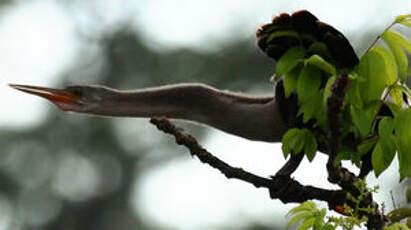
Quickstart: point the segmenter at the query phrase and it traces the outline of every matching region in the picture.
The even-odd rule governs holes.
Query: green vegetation
[[[275,79],[280,81],[284,77],[285,96],[289,97],[293,90],[297,91],[300,108],[298,113],[303,115],[303,124],[313,123],[312,128],[290,129],[282,138],[282,148],[285,158],[291,154],[305,154],[310,161],[314,158],[318,143],[326,139],[330,129],[327,116],[329,99],[332,94],[332,88],[335,81],[343,76],[348,76],[349,82],[347,91],[342,104],[341,113],[344,118],[339,125],[342,139],[353,136],[356,141],[354,145],[340,145],[337,151],[336,164],[343,159],[350,160],[360,167],[363,162],[363,156],[370,153],[372,168],[377,177],[391,165],[393,158],[397,156],[399,163],[399,175],[401,181],[411,176],[411,110],[410,106],[411,91],[405,84],[410,71],[407,55],[411,55],[411,42],[400,33],[392,31],[391,27],[398,23],[411,28],[411,15],[401,15],[380,35],[360,59],[359,63],[351,68],[338,68],[332,63],[316,54],[306,57],[307,51],[301,46],[294,47],[286,52],[279,60]],[[339,227],[346,230],[354,229],[354,227],[363,227],[367,220],[365,213],[371,213],[375,210],[370,207],[364,207],[360,205],[366,197],[377,189],[367,189],[364,180],[358,180],[354,184],[360,194],[353,195],[348,193],[347,199],[352,203],[335,209],[343,213],[343,217],[333,217],[327,216],[327,208],[320,209],[311,201],[305,202],[288,212],[292,217],[288,224],[289,227],[299,222],[297,230],[310,229],[335,229]],[[398,222],[411,216],[411,212],[409,208],[402,207],[394,210],[387,215],[391,223],[384,229],[410,229],[406,225]],[[387,46],[376,44],[381,38]],[[381,112],[384,106],[388,108],[388,112]]]
[[[405,85],[408,68],[408,61],[406,53],[411,54],[411,42],[401,34],[387,29],[380,37],[385,41],[389,49],[374,43],[361,58],[359,64],[351,68],[338,69],[331,63],[316,54],[304,59],[306,52],[302,46],[295,47],[287,51],[278,61],[275,79],[280,80],[280,76],[284,76],[285,94],[287,98],[295,88],[298,93],[298,99],[300,106],[299,114],[303,114],[303,122],[315,121],[314,128],[319,129],[315,134],[317,139],[313,139],[312,131],[305,129],[291,129],[283,137],[283,151],[286,158],[290,153],[297,154],[304,152],[312,161],[314,148],[319,140],[323,139],[328,130],[327,119],[327,100],[331,95],[331,88],[336,79],[345,74],[349,75],[349,88],[343,104],[343,113],[346,118],[341,125],[342,137],[352,135],[360,141],[352,151],[362,156],[372,149],[372,166],[377,177],[389,167],[396,153],[400,163],[400,180],[411,176],[411,137],[411,109],[407,105],[411,97],[411,90]],[[410,26],[411,15],[398,16],[396,20],[391,26],[398,23]],[[383,105],[388,106],[391,114],[386,115],[379,113]],[[327,83],[323,87],[322,82],[325,77]],[[345,153],[347,149],[340,149],[341,154]],[[357,157],[350,160],[357,161]]]

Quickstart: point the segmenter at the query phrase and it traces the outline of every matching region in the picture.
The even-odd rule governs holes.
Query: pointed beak
[[[39,96],[49,100],[58,106],[62,109],[66,110],[70,110],[70,109],[78,106],[81,105],[80,98],[77,96],[63,89],[56,89],[43,87],[24,85],[13,84],[9,84],[9,86],[20,91],[31,94]]]

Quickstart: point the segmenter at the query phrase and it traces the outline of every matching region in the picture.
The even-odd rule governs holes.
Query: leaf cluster
[[[340,227],[345,230],[351,230],[355,227],[361,227],[366,221],[366,217],[360,218],[352,215],[341,217],[327,216],[327,209],[325,208],[319,209],[315,203],[311,201],[307,201],[289,211],[287,215],[291,216],[291,218],[287,225],[287,228],[297,223],[298,223],[297,230],[304,230],[308,229],[319,230],[334,230]]]
[[[315,203],[311,201],[307,201],[290,210],[287,215],[291,217],[287,225],[287,229],[296,224],[297,224],[296,230],[301,230],[311,229],[316,230],[333,230],[337,229],[350,230],[359,228],[364,227],[364,225],[367,221],[367,217],[364,216],[360,217],[357,214],[359,210],[354,210],[347,206],[344,207],[344,209],[348,210],[346,216],[341,216],[337,217],[333,216],[329,216],[326,208],[319,209]],[[386,230],[410,230],[410,228],[400,222],[396,222],[383,228]]]
[[[341,126],[342,138],[355,137],[355,146],[342,146],[336,159],[348,159],[360,166],[362,156],[371,152],[371,163],[377,177],[390,166],[396,155],[398,159],[400,180],[411,176],[411,110],[409,103],[411,96],[411,91],[405,84],[408,75],[411,71],[409,65],[407,55],[411,55],[411,42],[400,33],[390,30],[393,25],[399,24],[411,27],[411,15],[403,15],[396,18],[392,25],[384,31],[380,37],[384,41],[386,46],[373,44],[361,58],[359,64],[351,68],[338,68],[319,55],[315,54],[307,57],[308,52],[304,46],[295,46],[284,53],[278,61],[274,79],[278,80],[283,76],[285,96],[289,97],[292,92],[297,92],[299,107],[298,115],[302,117],[303,124],[311,124],[310,128],[291,129],[284,135],[282,140],[284,157],[287,157],[290,153],[294,154],[305,153],[310,161],[314,158],[319,141],[326,139],[327,128],[327,101],[331,94],[332,86],[336,79],[346,73],[349,77],[349,87],[344,99],[344,104],[342,110],[343,120]],[[388,112],[382,113],[384,107]]]
[[[317,230],[321,229],[328,230],[333,230],[337,227],[324,222],[325,217],[327,213],[327,209],[325,208],[319,209],[315,203],[311,201],[307,201],[290,210],[287,215],[292,216],[290,220],[287,225],[287,230],[291,226],[300,221],[300,223],[296,229],[299,230],[305,230],[311,228]]]

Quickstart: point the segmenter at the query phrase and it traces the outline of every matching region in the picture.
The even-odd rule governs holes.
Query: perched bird
[[[103,86],[81,85],[57,89],[24,85],[9,84],[10,86],[18,90],[46,98],[65,111],[106,116],[135,117],[142,117],[165,116],[169,118],[189,120],[208,125],[229,133],[252,140],[271,142],[279,142],[284,134],[288,129],[297,125],[298,121],[297,116],[298,106],[295,94],[288,98],[284,98],[284,91],[281,82],[277,85],[276,96],[260,97],[223,91],[201,84],[181,84],[127,91],[121,91]],[[274,18],[272,22],[263,26],[257,32],[258,46],[267,54],[277,60],[290,48],[297,45],[304,46],[308,55],[315,52],[336,66],[342,68],[351,67],[358,63],[358,59],[353,49],[345,37],[336,29],[320,21],[308,11],[303,10],[290,15],[284,13]]]
[[[76,86],[70,86],[63,89],[57,89],[23,85],[10,84],[10,86],[18,90],[45,98],[52,102],[62,110],[104,116],[135,117],[143,117],[164,116],[174,119],[184,119],[208,125],[229,133],[249,139],[270,142],[278,142],[287,129],[280,114],[276,101],[273,97],[262,97],[221,91],[203,84],[179,84],[138,90],[124,91],[117,90],[102,86],[90,86],[86,85]]]

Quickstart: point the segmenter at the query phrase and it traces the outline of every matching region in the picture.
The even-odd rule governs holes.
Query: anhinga
[[[49,100],[63,110],[73,112],[107,116],[134,117],[142,117],[165,116],[169,118],[189,120],[212,126],[216,128],[235,135],[250,139],[271,142],[279,142],[286,129],[274,97],[258,97],[222,91],[202,84],[181,84],[130,91],[121,91],[102,86],[70,86],[63,89],[57,89],[24,85],[9,84],[11,87],[24,92],[40,96]]]
[[[48,99],[63,110],[91,114],[107,116],[124,116],[141,117],[164,116],[170,118],[190,120],[205,124],[235,135],[250,139],[271,142],[279,142],[287,129],[296,125],[299,121],[297,117],[298,106],[295,93],[289,98],[284,98],[283,90],[281,82],[277,85],[275,97],[259,97],[222,91],[202,84],[182,84],[131,91],[121,91],[102,86],[71,86],[64,89],[56,89],[23,85],[9,85],[13,88]],[[306,51],[306,56],[318,54],[338,68],[350,68],[358,63],[358,59],[353,49],[346,38],[339,31],[325,23],[321,22],[313,15],[307,11],[303,10],[290,15],[284,13],[274,18],[272,22],[262,26],[257,32],[258,46],[269,56],[277,60],[289,49],[296,46],[302,46]]]

